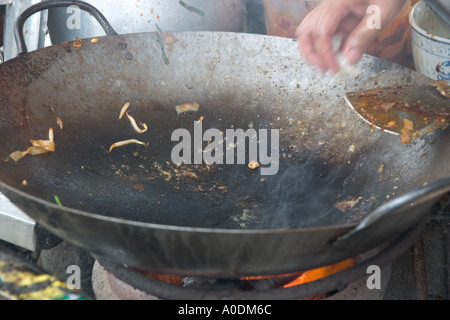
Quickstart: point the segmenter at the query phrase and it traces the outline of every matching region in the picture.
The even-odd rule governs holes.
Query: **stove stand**
[[[362,259],[363,263],[358,263],[354,267],[320,280],[290,288],[276,288],[290,279],[282,277],[265,282],[250,280],[253,288],[243,287],[241,280],[202,279],[191,277],[178,277],[177,281],[183,280],[182,285],[171,285],[164,282],[148,278],[140,272],[126,268],[122,265],[113,264],[101,258],[95,259],[91,254],[64,241],[53,249],[34,252],[0,242],[0,257],[4,256],[9,264],[12,254],[27,260],[32,266],[37,266],[47,274],[55,276],[65,282],[68,276],[66,270],[68,265],[79,265],[82,272],[82,291],[86,297],[99,300],[118,299],[128,300],[185,299],[217,299],[289,300],[305,298],[310,299],[327,292],[323,299],[334,300],[372,300],[376,299],[393,300],[448,300],[450,284],[450,214],[446,211],[430,218],[424,228],[414,228],[394,242],[366,256],[368,260]],[[367,265],[380,265],[382,283],[381,290],[367,290]],[[5,289],[5,283],[0,283],[0,290]]]
[[[93,274],[93,289],[98,299],[135,297],[147,299],[188,300],[282,300],[313,299],[317,297],[331,299],[381,299],[388,284],[390,278],[392,262],[409,249],[420,234],[423,224],[419,224],[405,233],[393,242],[366,259],[345,270],[315,281],[291,287],[279,287],[260,290],[244,288],[240,279],[231,280],[225,279],[204,279],[205,286],[185,287],[171,284],[148,277],[142,273],[123,265],[112,262],[102,257],[96,257],[96,262]],[[381,275],[382,285],[381,289],[370,290],[366,284],[368,277],[368,267],[375,265],[382,269]],[[268,279],[271,281],[278,278]]]

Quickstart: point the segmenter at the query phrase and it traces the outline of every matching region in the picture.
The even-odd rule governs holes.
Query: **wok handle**
[[[450,176],[415,190],[388,202],[377,209],[361,221],[360,224],[335,240],[332,244],[337,250],[348,250],[353,247],[357,248],[362,245],[373,248],[381,243],[381,240],[391,239],[397,236],[425,220],[432,214],[447,207],[450,203]]]
[[[27,19],[32,15],[40,11],[57,7],[63,7],[76,6],[85,11],[91,14],[99,23],[104,30],[107,35],[117,35],[117,33],[102,13],[97,9],[93,6],[85,2],[76,0],[62,0],[54,1],[50,0],[48,1],[44,1],[31,6],[22,12],[16,21],[14,32],[14,36],[17,44],[18,54],[23,54],[28,52],[24,38],[23,27]]]

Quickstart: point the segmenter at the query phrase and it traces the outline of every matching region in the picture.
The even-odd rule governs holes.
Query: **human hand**
[[[340,36],[343,40],[343,44],[340,51],[349,64],[354,64],[358,62],[380,29],[392,21],[403,6],[406,0],[323,0],[321,4],[307,16],[296,30],[296,36],[299,42],[299,47],[300,51],[308,62],[319,67],[324,71],[330,70],[334,73],[338,72],[340,68],[339,64],[336,58],[336,52],[333,47],[332,41],[335,36]],[[381,28],[376,28],[371,24],[371,20],[376,13],[367,10],[371,5],[375,5],[379,10],[379,17],[381,24]]]

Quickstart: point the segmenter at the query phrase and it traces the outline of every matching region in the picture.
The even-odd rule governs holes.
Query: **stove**
[[[299,275],[256,280],[228,280],[206,279],[191,277],[180,277],[178,283],[169,284],[167,278],[158,283],[154,278],[149,281],[154,281],[150,286],[154,290],[136,289],[137,287],[121,280],[114,275],[117,270],[111,272],[96,261],[93,267],[92,283],[96,298],[100,300],[165,300],[164,296],[170,296],[175,300],[281,300],[297,300],[342,300],[376,300],[381,299],[383,294],[386,290],[392,269],[391,264],[381,270],[381,277],[380,289],[372,290],[367,287],[367,280],[363,278],[353,281],[342,290],[334,290],[325,294],[312,294],[302,291],[311,290],[310,288],[298,290],[298,288],[287,293],[283,292],[280,297],[281,290],[287,290],[289,283],[298,279]],[[287,299],[287,294],[292,299]],[[306,298],[297,298],[301,296]]]
[[[448,261],[450,257],[450,212],[446,210],[435,214],[422,224],[418,225],[392,241],[352,259],[344,262],[330,274],[300,281],[307,274],[318,274],[325,269],[330,270],[330,266],[286,275],[256,277],[237,279],[214,279],[189,276],[171,275],[141,270],[128,266],[115,263],[106,259],[84,251],[64,241],[52,248],[34,252],[6,243],[0,243],[0,280],[4,276],[2,268],[5,259],[2,255],[6,250],[12,254],[31,270],[40,270],[39,275],[52,276],[66,284],[73,294],[89,299],[102,300],[174,300],[178,301],[191,300],[259,300],[263,301],[274,300],[448,300],[450,296],[450,270]],[[7,283],[0,282],[0,297],[15,298],[8,290]],[[79,270],[78,287],[73,287],[73,270]]]
[[[355,258],[353,263],[344,264],[342,268],[337,267],[334,273],[329,274],[322,278],[318,277],[307,280],[302,278],[309,275],[321,273],[325,268],[329,270],[334,266],[275,277],[258,277],[238,279],[213,279],[194,277],[169,276],[142,272],[99,258],[94,262],[92,276],[92,286],[94,294],[100,299],[123,299],[216,300],[421,300],[445,300],[449,298],[450,280],[449,255],[450,235],[450,217],[448,213],[442,212],[432,217],[423,225],[417,226],[391,242]]]

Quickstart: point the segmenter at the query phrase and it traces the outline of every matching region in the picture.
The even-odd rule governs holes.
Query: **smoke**
[[[271,221],[266,223],[275,228],[297,228],[312,227],[336,224],[340,223],[344,215],[338,209],[335,204],[342,200],[345,192],[343,183],[351,173],[347,167],[335,168],[329,168],[321,165],[312,157],[303,164],[297,165],[292,165],[278,174],[275,178],[268,181],[268,210],[272,213],[265,216]]]

